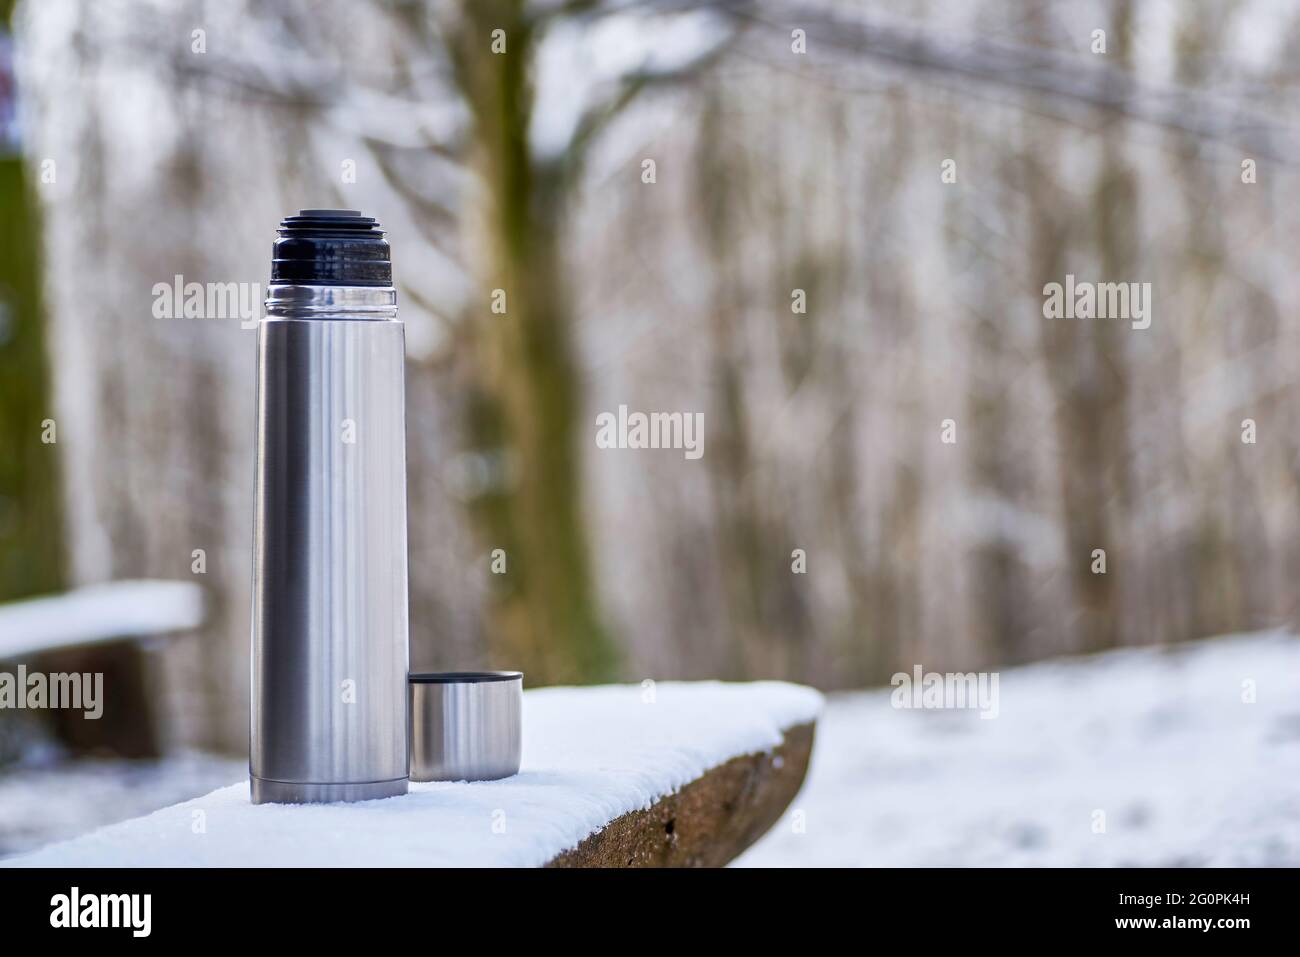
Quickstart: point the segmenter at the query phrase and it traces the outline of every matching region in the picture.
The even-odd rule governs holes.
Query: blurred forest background
[[[965,669],[1294,623],[1300,560],[1300,280],[1293,260],[1300,245],[1300,7],[1281,0],[728,2],[193,0],[44,0],[18,4],[12,18],[19,110],[4,117],[0,447],[0,600],[126,577],[199,580],[208,596],[206,627],[162,650],[171,730],[184,744],[239,753],[246,746],[255,334],[231,319],[154,319],[156,282],[267,282],[273,227],[300,206],[359,208],[388,228],[407,335],[412,668],[521,667],[531,684],[670,677],[783,677],[832,689],[880,684],[900,668]],[[595,417],[618,409],[704,412],[704,454],[596,449]],[[1152,283],[1152,325],[1043,318],[1043,285],[1078,279]],[[490,573],[494,548],[506,549],[508,574]],[[45,418],[58,421],[58,443],[40,441]],[[506,290],[506,315],[491,311],[492,289]],[[956,444],[941,442],[943,420],[956,422]],[[805,551],[807,574],[792,573],[793,550]]]

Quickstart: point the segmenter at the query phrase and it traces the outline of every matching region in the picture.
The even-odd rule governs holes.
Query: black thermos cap
[[[390,247],[378,222],[355,210],[333,209],[303,209],[296,215],[286,217],[280,225],[273,249],[271,283],[276,284],[392,286]]]

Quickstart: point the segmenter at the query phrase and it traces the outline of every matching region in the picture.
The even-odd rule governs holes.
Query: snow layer
[[[977,712],[895,710],[888,690],[832,697],[820,722],[808,782],[783,821],[738,861],[739,866],[873,865],[1226,866],[1300,865],[1300,639],[1275,634],[1219,639],[1167,650],[1133,650],[1039,664],[1000,673],[1000,717],[983,720]]]
[[[773,749],[788,728],[814,720],[822,706],[822,695],[811,689],[779,682],[736,684],[707,682],[528,691],[524,697],[524,742],[521,774],[499,782],[415,784],[407,796],[363,803],[307,806],[250,805],[246,781],[30,854],[1,861],[4,866],[256,866],[260,865],[533,866],[544,863],[619,816],[649,805],[734,756]]]
[[[197,628],[203,617],[202,590],[192,582],[157,580],[133,580],[86,586],[63,594],[8,603],[0,607],[0,660],[17,660],[20,656],[67,647],[128,638],[145,638],[168,632]]]
[[[34,760],[31,764],[4,767],[0,774],[0,857],[29,852],[55,841],[68,839],[100,826],[119,822],[198,795],[245,775],[248,762],[196,751],[182,751],[158,760],[109,759],[62,759],[56,748],[32,748]],[[48,761],[46,757],[59,757],[58,761]]]
[[[809,782],[781,823],[738,862],[741,866],[824,865],[1300,865],[1300,640],[1279,634],[1206,641],[1169,651],[1140,650],[1049,662],[1000,673],[998,719],[981,719],[977,713],[893,710],[887,690],[833,696],[820,719]],[[731,754],[769,748],[784,728],[808,719],[818,708],[816,693],[786,685],[730,686],[658,685],[655,706],[643,705],[640,687],[527,692],[524,773],[509,781],[489,784],[417,785],[408,797],[360,805],[305,808],[249,807],[245,784],[4,864],[536,863],[633,806],[643,806]],[[16,792],[37,802],[34,779],[9,776],[0,785],[0,821],[9,822]],[[105,803],[118,791],[76,778],[64,787]],[[207,834],[192,834],[197,809],[206,811]],[[499,808],[505,833],[492,833],[490,814]],[[1095,811],[1103,811],[1105,830],[1094,834]]]

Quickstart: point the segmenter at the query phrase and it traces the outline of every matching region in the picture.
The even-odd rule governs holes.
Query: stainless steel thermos
[[[389,247],[379,223],[353,210],[307,209],[282,221],[274,247],[271,285],[259,331],[252,639],[250,770],[252,802],[296,803],[369,799],[406,793],[408,785],[407,671],[408,649],[403,325],[397,320]]]

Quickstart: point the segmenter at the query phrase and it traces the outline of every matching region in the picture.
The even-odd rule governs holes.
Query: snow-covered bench
[[[203,596],[199,585],[183,581],[137,580],[87,586],[65,593],[0,605],[0,667],[18,665],[42,672],[104,673],[103,686],[113,688],[99,719],[87,722],[79,712],[50,711],[60,738],[76,751],[106,750],[131,757],[155,756],[161,751],[161,735],[150,690],[147,663],[141,643],[197,627],[203,621]]]
[[[414,784],[406,796],[362,803],[306,806],[251,805],[246,782],[4,862],[3,866],[383,866],[636,866],[721,865],[732,859],[775,824],[798,791],[807,769],[822,695],[811,689],[779,682],[732,684],[706,682],[542,689],[525,692],[523,765],[517,776],[498,782]]]
[[[202,593],[198,585],[189,582],[156,580],[134,580],[87,586],[64,593],[0,605],[0,661],[17,661],[29,655],[123,640],[144,638],[198,627],[203,617]]]

